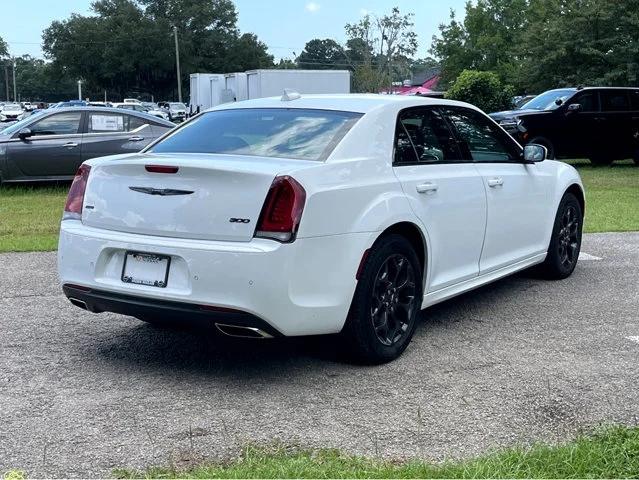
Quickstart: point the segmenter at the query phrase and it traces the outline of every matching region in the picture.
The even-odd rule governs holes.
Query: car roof
[[[89,112],[107,113],[128,114],[152,120],[158,123],[166,124],[168,126],[174,126],[174,124],[161,118],[151,115],[146,114],[146,113],[128,109],[127,108],[125,113],[122,108],[103,107],[95,106],[87,106],[83,107],[63,107],[52,109],[47,109],[43,111],[49,113],[71,112],[75,111],[82,112],[91,111]]]
[[[206,111],[249,108],[292,108],[326,110],[344,111],[360,113],[364,114],[381,108],[390,107],[407,108],[415,106],[442,105],[457,105],[476,109],[476,107],[465,103],[452,100],[440,99],[424,96],[410,96],[375,94],[336,94],[306,95],[302,94],[300,98],[283,102],[282,97],[273,97],[250,100],[239,102],[223,104]]]

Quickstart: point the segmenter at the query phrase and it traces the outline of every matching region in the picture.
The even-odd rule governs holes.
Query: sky
[[[277,58],[292,58],[302,51],[306,42],[314,38],[334,38],[341,43],[345,42],[344,25],[355,22],[367,13],[380,15],[390,11],[393,6],[398,6],[402,13],[414,12],[415,30],[419,37],[418,57],[427,56],[432,36],[437,33],[439,24],[448,20],[451,7],[462,17],[466,0],[272,0],[267,2],[262,0],[234,0],[239,17],[238,26],[243,34],[249,32],[257,34],[258,38],[269,46],[269,52]],[[84,15],[90,14],[90,0],[0,0],[1,13],[0,36],[9,44],[10,54],[17,56],[28,54],[37,57],[44,57],[40,47],[42,31],[54,20],[67,18],[72,12]]]

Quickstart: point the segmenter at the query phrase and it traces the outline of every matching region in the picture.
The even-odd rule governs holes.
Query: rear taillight
[[[288,176],[280,176],[275,178],[268,193],[261,212],[255,234],[255,237],[268,238],[284,242],[293,242],[298,229],[305,203],[306,193],[303,187],[294,179]]]
[[[85,192],[91,167],[88,165],[82,164],[76,173],[69,191],[64,209],[63,220],[72,219],[81,219]]]

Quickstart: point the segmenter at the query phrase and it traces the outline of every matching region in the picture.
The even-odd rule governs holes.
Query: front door
[[[36,177],[55,176],[73,176],[82,161],[82,139],[81,128],[82,112],[73,111],[69,112],[62,112],[47,116],[28,126],[33,136],[20,140],[16,134],[8,146],[8,158],[24,175]]]
[[[444,107],[443,113],[456,130],[464,156],[471,159],[483,181],[487,200],[487,214],[486,231],[479,269],[481,274],[487,273],[546,252],[548,247],[546,243],[551,184],[554,180],[550,164],[523,164],[520,147],[490,119],[478,111],[461,107]]]
[[[413,210],[427,231],[430,253],[430,262],[426,294],[478,276],[480,258],[486,222],[486,205],[485,192],[481,179],[471,161],[463,159],[450,129],[438,111],[426,106],[405,110],[400,114],[397,125],[394,171],[401,184]]]

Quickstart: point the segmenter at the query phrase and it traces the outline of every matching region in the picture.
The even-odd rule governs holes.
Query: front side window
[[[80,112],[65,112],[49,116],[35,123],[29,127],[34,136],[53,135],[65,135],[76,134],[79,132],[82,113]]]
[[[628,95],[625,90],[621,90],[617,91],[601,91],[602,107],[602,111],[614,112],[615,111],[626,111],[630,110],[630,104]]]
[[[575,97],[574,101],[569,102],[574,103],[581,105],[581,112],[595,112],[599,110],[598,103],[598,98],[596,92],[589,92],[581,94]]]
[[[361,116],[359,113],[323,110],[273,108],[269,109],[233,109],[208,112],[193,119],[149,150],[154,153],[206,153],[257,156],[320,161],[325,160],[343,137]]]
[[[445,163],[460,160],[461,156],[454,141],[453,137],[446,123],[439,113],[432,109],[413,109],[400,114],[397,128],[394,165]]]
[[[460,107],[445,107],[442,112],[455,128],[461,141],[462,150],[475,162],[504,162],[517,161],[520,155],[516,147],[508,139],[506,134],[480,112]]]

